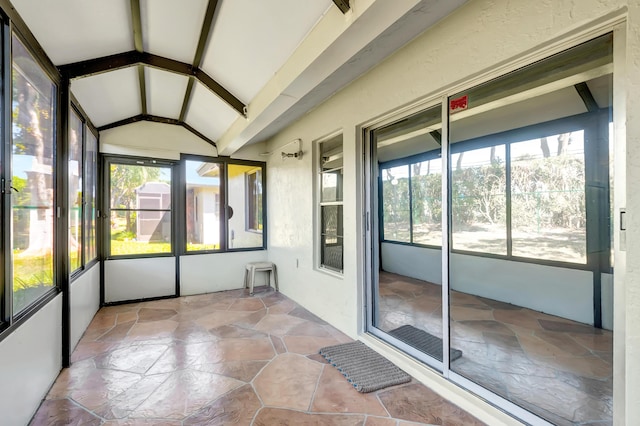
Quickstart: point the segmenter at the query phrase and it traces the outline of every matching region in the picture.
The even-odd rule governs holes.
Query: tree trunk
[[[548,144],[547,138],[545,137],[541,139],[540,145],[543,155],[544,158],[549,158],[550,156],[550,150]]]
[[[566,146],[570,144],[570,142],[569,133],[563,133],[558,136],[558,143],[557,154],[558,156],[563,155],[566,153]]]

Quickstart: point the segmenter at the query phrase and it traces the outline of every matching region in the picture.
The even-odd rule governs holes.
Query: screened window
[[[183,159],[185,178],[185,222],[186,252],[197,252],[260,249],[264,247],[264,238],[265,178],[264,163],[238,160],[220,159],[185,155]]]
[[[172,187],[172,170],[170,166],[145,165],[141,160],[142,164],[131,164],[111,163],[109,168],[110,238],[109,256],[172,253],[172,205],[171,201]]]
[[[13,285],[13,313],[17,314],[50,290],[55,284],[53,262],[54,240],[54,227],[55,137],[56,87],[18,37],[14,34],[12,38],[12,76],[13,80],[11,162],[13,169],[10,185],[16,189],[11,192]]]
[[[222,163],[185,160],[186,178],[186,236],[187,240],[186,251],[221,250],[221,222],[223,215],[221,208],[221,177],[224,173]]]
[[[68,162],[68,216],[69,229],[68,242],[70,274],[81,270],[90,262],[97,258],[96,224],[95,220],[96,210],[95,204],[97,184],[97,158],[98,152],[97,139],[84,118],[73,106],[69,115]]]
[[[263,178],[263,166],[254,164],[236,164],[228,163],[227,168],[227,225],[228,249],[253,248],[262,248],[264,244],[263,235],[260,231],[263,223],[263,197],[262,192]]]
[[[246,176],[247,187],[246,191],[248,199],[247,200],[247,229],[258,232],[261,232],[263,227],[263,215],[262,211],[263,207],[262,196],[262,170],[258,169],[247,173]]]
[[[78,114],[72,109],[69,116],[69,142],[68,152],[69,156],[68,173],[68,200],[69,204],[68,208],[69,220],[69,254],[70,274],[82,266],[82,247],[83,237],[82,233],[83,213],[83,156],[84,124]]]
[[[98,173],[97,169],[98,165],[98,142],[97,138],[85,124],[85,129],[86,141],[85,145],[84,178],[85,185],[84,196],[84,240],[85,262],[87,263],[97,258],[96,218],[96,202],[97,180]]]
[[[319,143],[319,202],[320,229],[319,248],[319,266],[335,271],[342,272],[343,268],[343,145],[342,134]]]

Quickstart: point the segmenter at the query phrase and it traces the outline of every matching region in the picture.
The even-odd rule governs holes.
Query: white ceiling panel
[[[272,0],[266,1],[244,0],[222,1],[204,57],[202,68],[219,83],[245,103],[249,103],[258,92],[281,67],[299,44],[332,4],[331,0],[302,1],[298,0]]]
[[[151,53],[191,64],[193,61],[207,7],[207,0],[191,0],[178,2],[174,0],[141,0],[141,7],[143,42],[144,50]]]
[[[129,0],[57,0],[53,1],[33,0],[12,0],[13,4],[54,63],[60,65],[133,50],[133,33],[130,12]]]
[[[146,90],[147,102],[147,109],[149,114],[158,116],[178,119],[181,110],[189,78],[185,76],[148,67],[145,67]]]
[[[239,115],[223,101],[200,83],[196,83],[192,93],[192,97],[186,117],[185,121],[201,133],[215,141],[233,122]]]
[[[122,69],[72,81],[71,90],[89,116],[94,125],[98,127],[124,119],[141,114],[140,92],[137,66]]]

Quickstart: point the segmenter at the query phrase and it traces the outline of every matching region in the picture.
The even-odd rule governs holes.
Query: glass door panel
[[[612,308],[609,292],[612,279],[611,250],[611,198],[609,124],[612,114],[611,38],[610,34],[449,98],[450,229],[449,318],[451,348],[462,352],[458,359],[451,358],[450,370],[551,422],[559,424],[596,424],[612,422]]]
[[[378,212],[373,224],[378,231],[379,241],[373,241],[374,263],[372,297],[372,320],[373,332],[391,341],[409,353],[434,365],[433,360],[442,362],[442,277],[441,273],[442,211],[441,107],[437,106],[371,131],[372,164],[374,211]]]

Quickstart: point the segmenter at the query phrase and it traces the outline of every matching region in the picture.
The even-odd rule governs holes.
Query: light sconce
[[[303,152],[301,148],[302,146],[302,140],[298,138],[280,147],[282,149],[290,145],[295,144],[295,147],[293,148],[293,152],[288,152],[282,151],[281,156],[282,160],[290,158],[294,158],[300,160],[303,156]],[[264,156],[269,156],[276,153],[273,151],[271,152],[265,152],[258,154]]]
[[[287,153],[283,152],[281,154],[282,159],[293,158],[302,159],[303,153],[302,151],[298,151],[298,152],[291,153]]]
[[[301,146],[302,140],[300,139],[296,139],[284,146],[287,146],[293,144],[295,144],[295,148],[293,149],[297,148],[297,150],[293,152],[287,152],[283,151],[281,152],[281,156],[282,160],[284,160],[290,158],[294,158],[300,160],[302,159],[303,155],[303,151],[301,150]]]

